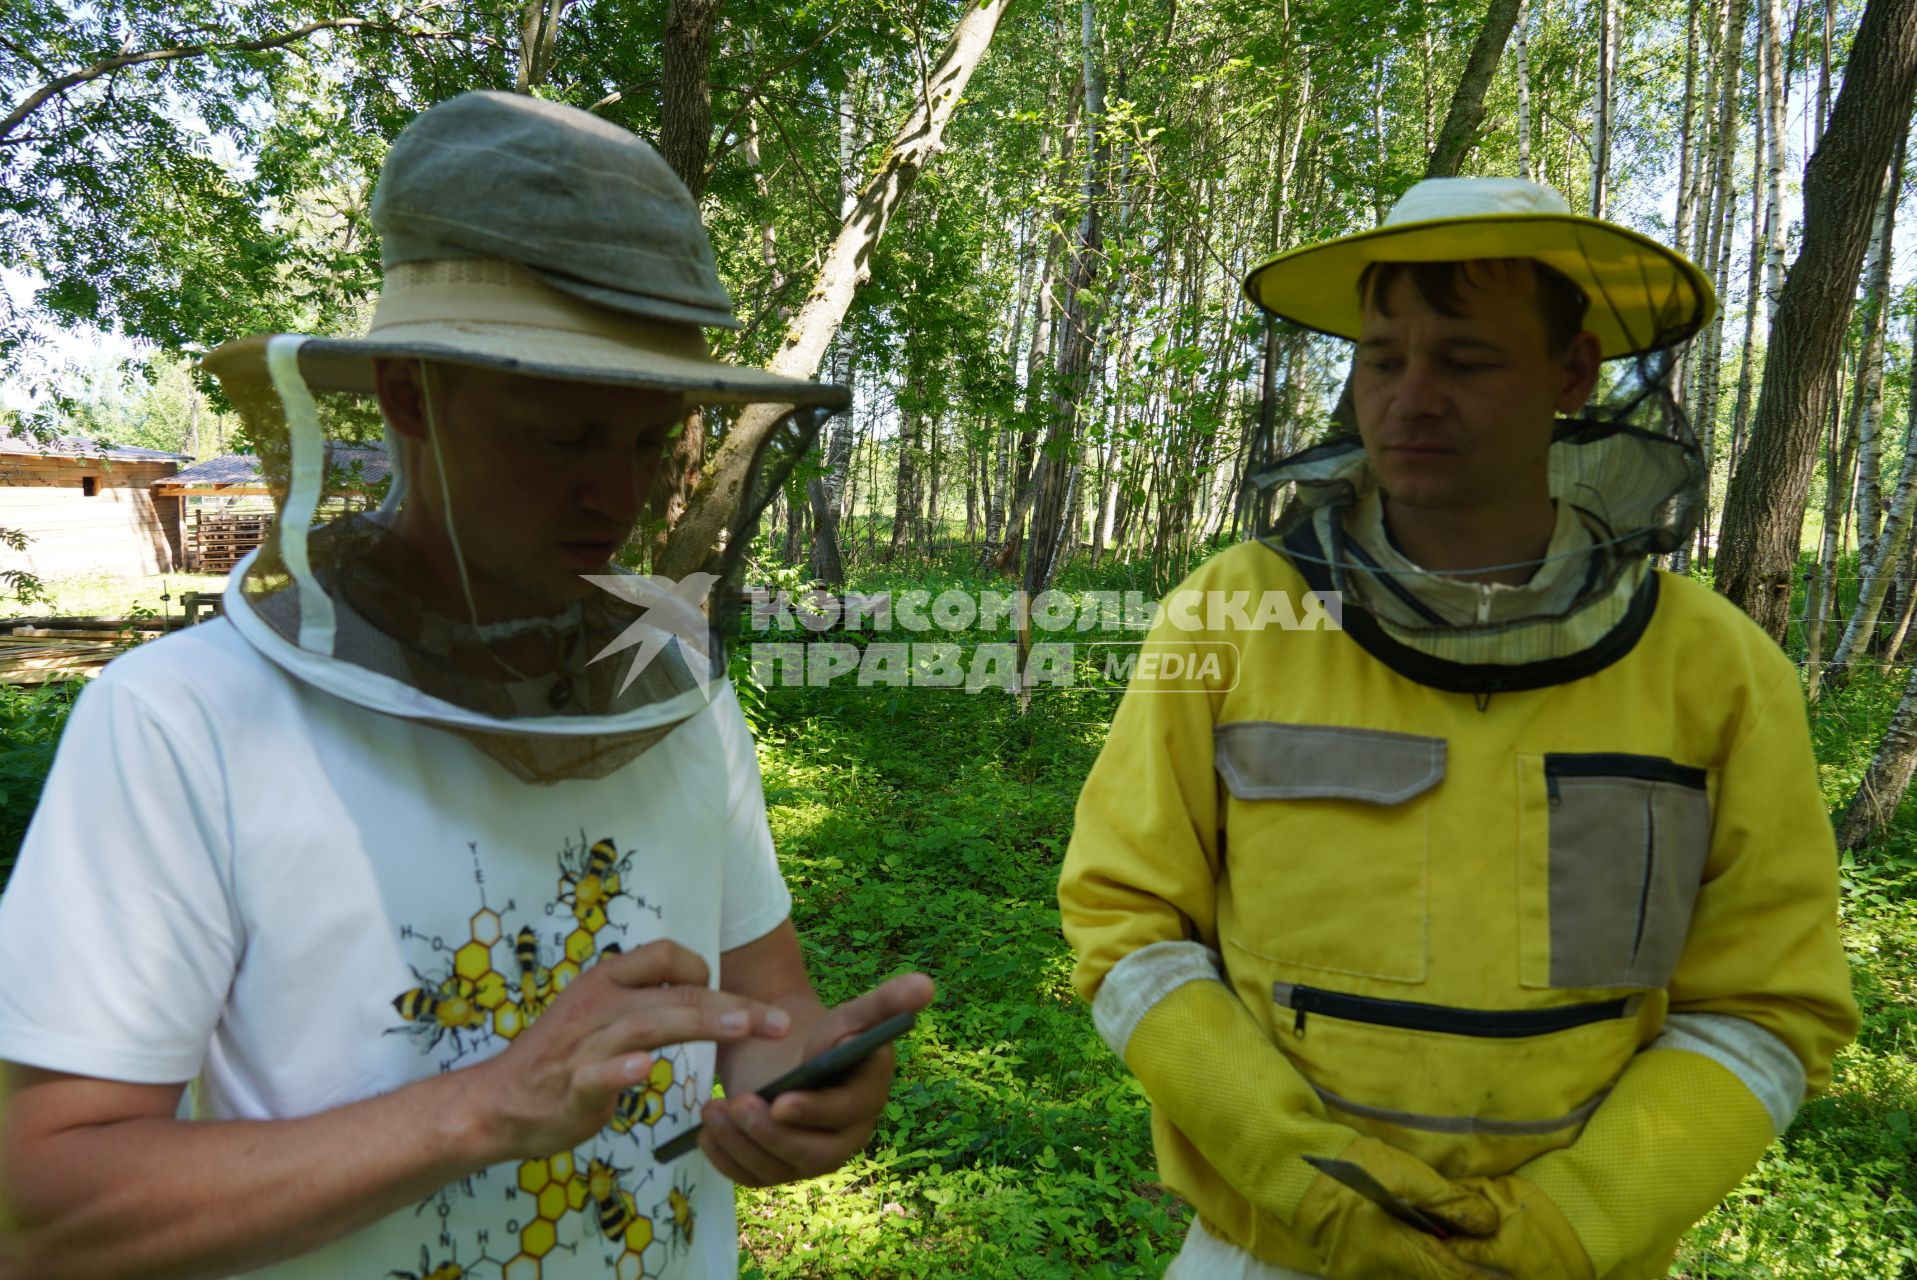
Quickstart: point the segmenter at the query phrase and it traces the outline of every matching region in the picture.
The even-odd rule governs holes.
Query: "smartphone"
[[[836,1085],[882,1046],[908,1031],[915,1023],[916,1013],[905,1012],[887,1019],[803,1063],[757,1090],[757,1096],[769,1103],[783,1093]],[[654,1149],[655,1161],[665,1163],[684,1155],[696,1146],[701,1125],[695,1125]]]

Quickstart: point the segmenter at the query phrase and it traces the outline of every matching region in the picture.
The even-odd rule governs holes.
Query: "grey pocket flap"
[[[1233,796],[1241,800],[1324,798],[1347,799],[1382,805],[1402,803],[1435,786],[1444,777],[1446,744],[1444,739],[1382,731],[1334,726],[1253,721],[1222,724],[1215,728],[1215,765]]]

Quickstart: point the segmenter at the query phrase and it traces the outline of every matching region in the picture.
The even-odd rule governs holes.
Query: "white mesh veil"
[[[431,607],[446,594],[421,556],[390,528],[409,486],[394,439],[387,440],[395,471],[379,510],[341,513],[315,524],[322,503],[346,479],[330,469],[322,421],[339,424],[365,409],[344,397],[315,398],[299,371],[300,336],[281,335],[266,349],[272,387],[228,384],[257,441],[279,516],[265,544],[234,568],[226,593],[226,612],[243,636],[265,656],[307,684],[374,711],[434,725],[468,740],[523,780],[542,783],[604,776],[636,757],[704,707],[719,687],[701,643],[708,620],[694,603],[662,581],[627,574],[616,592],[599,590],[554,615],[482,626],[477,623],[462,562],[460,588],[468,606],[455,612]]]

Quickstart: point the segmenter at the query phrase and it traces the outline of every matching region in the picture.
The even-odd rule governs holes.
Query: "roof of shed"
[[[0,454],[43,456],[116,461],[183,462],[191,460],[189,455],[123,445],[104,444],[88,438],[73,436],[61,436],[43,440],[30,436],[0,435]]]
[[[168,487],[263,486],[265,482],[258,457],[250,454],[237,454],[218,457],[183,468],[165,481]],[[363,483],[372,484],[386,479],[390,471],[390,461],[384,449],[375,445],[352,445],[333,443],[328,446],[328,467],[351,474],[356,467]]]

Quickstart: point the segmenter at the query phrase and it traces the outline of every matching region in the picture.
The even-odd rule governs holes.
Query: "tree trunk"
[[[1880,537],[1873,539],[1871,554],[1859,557],[1864,570],[1858,600],[1838,645],[1833,652],[1825,682],[1829,689],[1840,688],[1849,667],[1865,650],[1874,631],[1890,585],[1903,561],[1910,528],[1912,498],[1917,490],[1912,481],[1917,480],[1917,395],[1909,398],[1903,458],[1887,518]]]
[[[1687,253],[1690,212],[1693,133],[1697,123],[1696,98],[1700,27],[1700,0],[1689,0],[1687,7],[1685,76],[1679,143],[1679,171],[1677,185],[1677,203],[1673,224],[1675,250],[1681,254]]]
[[[1770,342],[1771,351],[1789,353],[1789,358],[1768,361],[1747,455],[1732,480],[1726,506],[1724,552],[1719,561],[1718,587],[1780,642],[1785,630],[1804,501],[1815,459],[1815,446],[1877,202],[1887,170],[1910,111],[1917,70],[1917,0],[1870,0],[1856,35],[1842,90],[1805,176],[1803,250],[1785,278]]]
[[[1729,471],[1735,471],[1743,452],[1754,390],[1756,326],[1764,260],[1762,221],[1766,207],[1764,184],[1753,180],[1751,195],[1751,218],[1745,290],[1745,319],[1729,454]],[[1759,172],[1768,134],[1765,113],[1757,113],[1753,123],[1753,173]],[[1764,93],[1765,64],[1760,45],[1758,68],[1759,93]]]
[[[1785,137],[1788,70],[1784,61],[1778,0],[1759,0],[1762,19],[1760,37],[1770,74],[1764,101],[1767,126],[1770,209],[1767,221],[1766,278],[1767,318],[1774,320],[1784,274],[1784,228],[1780,205],[1786,153]]]
[[[887,564],[895,561],[910,539],[917,509],[918,472],[916,467],[917,439],[919,426],[917,413],[906,413],[901,416],[898,444],[894,513],[889,545],[885,557]]]
[[[1614,100],[1616,43],[1615,30],[1616,20],[1614,0],[1599,0],[1599,16],[1597,107],[1593,137],[1589,206],[1591,217],[1603,218],[1606,213]]]
[[[1097,310],[1088,295],[1096,276],[1103,249],[1102,209],[1109,150],[1108,131],[1103,128],[1105,79],[1100,53],[1094,0],[1083,0],[1081,7],[1082,82],[1083,86],[1081,215],[1073,238],[1060,317],[1059,354],[1049,427],[1039,464],[1023,580],[1026,591],[1035,595],[1049,586],[1062,550],[1076,466],[1079,409],[1085,398],[1098,334]],[[1028,636],[1021,630],[1021,653]]]
[[[1858,477],[1853,505],[1858,532],[1861,564],[1871,561],[1884,508],[1881,487],[1881,450],[1885,332],[1889,307],[1896,209],[1902,183],[1904,142],[1900,142],[1876,217],[1865,267],[1861,322],[1863,344],[1850,406],[1858,442]]]
[[[1514,32],[1516,43],[1517,73],[1518,145],[1519,175],[1521,179],[1532,180],[1531,143],[1530,75],[1528,45],[1528,0],[1519,0]]]
[[[1835,582],[1842,496],[1848,490],[1848,471],[1841,459],[1846,455],[1839,442],[1839,424],[1835,401],[1828,406],[1825,436],[1825,463],[1827,479],[1819,552],[1810,572],[1806,598],[1805,640],[1807,685],[1807,697],[1814,701],[1818,697],[1822,678],[1822,663]]]
[[[673,0],[668,4],[663,55],[662,108],[658,150],[698,203],[704,191],[712,125],[709,75],[712,38],[722,0]],[[673,533],[690,507],[704,465],[707,430],[703,413],[696,407],[687,412],[680,429],[663,454],[653,497],[657,525],[651,557],[656,567],[664,561]]]
[[[1851,851],[1866,845],[1889,826],[1917,768],[1917,667],[1913,669],[1902,698],[1859,787],[1838,825],[1837,840],[1840,850]],[[1844,95],[1841,91],[1830,128],[1835,129],[1842,116]]]
[[[1426,178],[1456,176],[1466,154],[1474,144],[1484,113],[1484,99],[1506,43],[1516,23],[1520,0],[1490,0],[1480,32],[1469,56],[1427,165]]]
[[[515,91],[524,94],[546,83],[549,74],[560,18],[570,0],[528,0],[521,10],[521,40],[515,80]]]
[[[868,277],[871,254],[932,156],[942,147],[943,131],[958,105],[964,89],[985,54],[1008,0],[984,0],[966,8],[945,52],[927,80],[929,95],[917,103],[826,253],[809,295],[767,368],[774,373],[801,378],[814,376],[858,286]],[[740,506],[745,475],[754,453],[783,412],[783,406],[757,405],[746,409],[716,451],[711,467],[657,562],[655,572],[680,578],[704,565]]]

